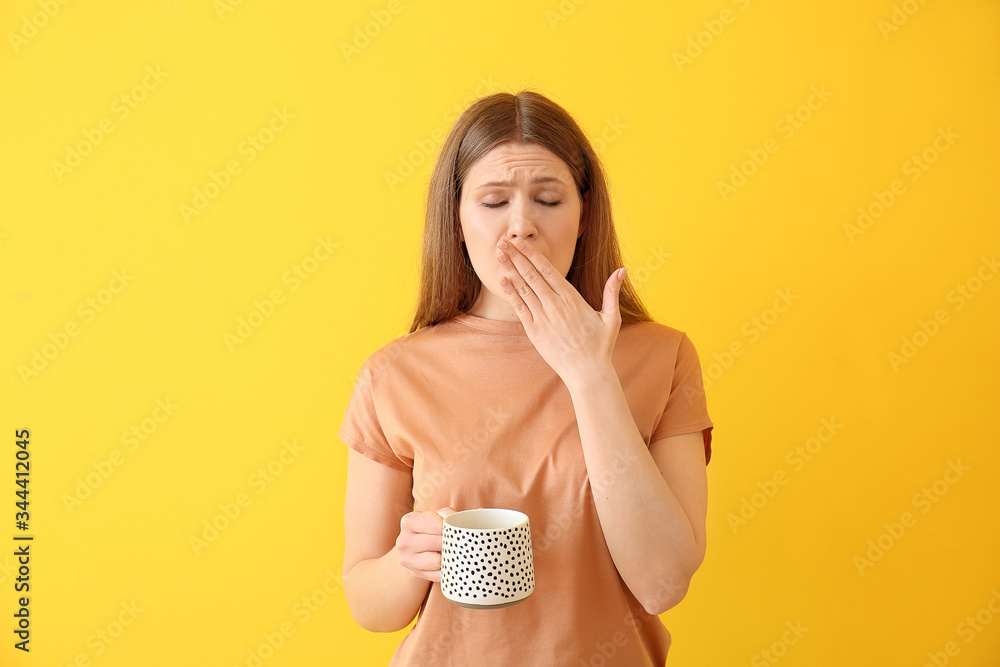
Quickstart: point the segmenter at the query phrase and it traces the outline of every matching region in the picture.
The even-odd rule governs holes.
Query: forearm
[[[414,618],[429,590],[431,582],[417,576],[400,564],[397,550],[395,546],[382,557],[364,560],[357,563],[344,575],[344,589],[353,618],[363,627],[373,632],[392,632],[405,628]]]
[[[635,423],[615,370],[610,365],[607,370],[590,374],[586,380],[569,385],[596,509],[609,550],[619,572],[631,591],[650,613],[655,613],[674,605],[685,593],[691,577],[701,562],[703,549],[699,547],[691,522],[658,468]]]

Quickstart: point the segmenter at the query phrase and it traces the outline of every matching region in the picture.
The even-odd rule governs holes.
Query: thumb
[[[437,510],[437,514],[438,514],[443,518],[447,517],[447,516],[456,512],[457,511],[449,506]]]
[[[610,276],[605,286],[601,313],[602,319],[606,322],[613,322],[620,319],[619,300],[620,290],[627,270],[624,268],[620,268]]]

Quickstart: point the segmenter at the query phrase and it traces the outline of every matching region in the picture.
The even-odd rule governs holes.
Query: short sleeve
[[[398,456],[389,442],[379,418],[371,359],[370,356],[361,366],[348,402],[338,435],[345,444],[352,449],[377,462],[397,470],[408,472],[412,471],[412,464]]]
[[[706,464],[710,461],[713,424],[708,415],[707,404],[700,362],[694,346],[686,334],[682,334],[679,342],[675,359],[670,391],[662,415],[651,436],[650,443],[671,436],[701,431],[704,439]]]

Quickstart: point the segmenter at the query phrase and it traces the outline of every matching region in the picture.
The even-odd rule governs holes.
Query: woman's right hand
[[[440,582],[441,551],[442,547],[443,517],[455,512],[454,508],[446,507],[436,511],[412,511],[401,517],[399,534],[396,540],[396,545],[400,564],[419,577],[434,582]]]

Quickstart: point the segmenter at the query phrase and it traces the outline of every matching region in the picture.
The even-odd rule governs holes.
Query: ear
[[[579,224],[578,238],[582,237],[585,226],[585,222],[588,218],[590,200],[589,191],[583,195],[582,199],[581,214]]]

